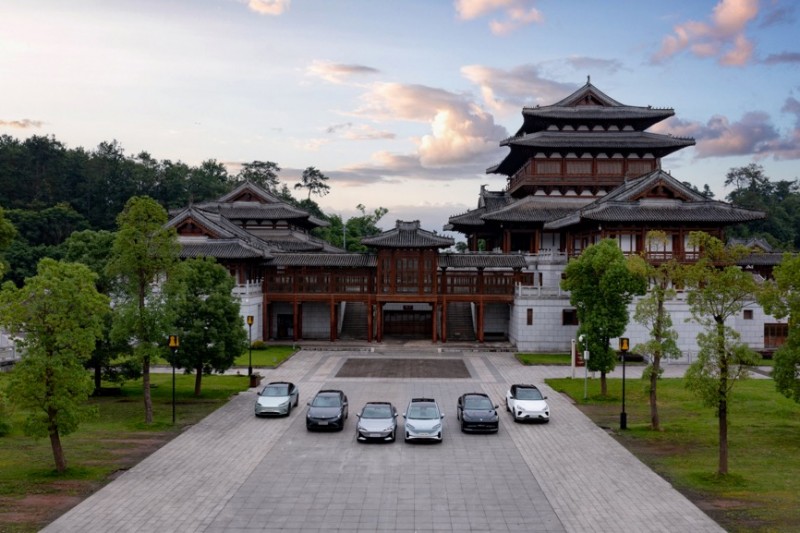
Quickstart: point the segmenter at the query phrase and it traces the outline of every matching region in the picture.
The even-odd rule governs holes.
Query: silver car
[[[430,398],[412,398],[408,406],[407,410],[403,415],[405,422],[404,426],[405,441],[408,442],[414,440],[429,440],[441,442],[443,438],[443,424],[442,420],[444,416],[435,400]]]
[[[292,383],[275,381],[268,383],[258,394],[255,404],[255,416],[281,415],[290,415],[293,406],[296,407],[299,402],[299,388]]]
[[[365,442],[371,440],[390,442],[394,442],[396,437],[397,421],[397,412],[394,406],[388,402],[367,402],[360,413],[356,415],[359,419],[356,430],[358,442]]]

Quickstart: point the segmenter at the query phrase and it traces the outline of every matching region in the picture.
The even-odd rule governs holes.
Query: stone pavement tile
[[[444,410],[444,443],[435,445],[412,444],[360,445],[354,439],[354,415],[341,433],[307,433],[301,408],[287,418],[257,420],[252,414],[255,390],[240,395],[49,526],[45,531],[93,532],[120,531],[201,531],[207,533],[242,531],[356,531],[360,530],[489,531],[722,531],[716,524],[635,459],[563,398],[546,388],[555,416],[549,425],[514,424],[504,410],[497,435],[467,435],[460,433],[455,416],[455,400],[461,392],[485,390],[500,406],[511,382],[543,383],[545,377],[565,374],[570,369],[546,367],[523,367],[508,353],[414,354],[410,357],[461,357],[473,374],[467,379],[412,379],[334,378],[348,354],[318,351],[298,353],[278,369],[263,371],[266,380],[283,379],[299,384],[303,405],[322,387],[341,388],[350,396],[352,416],[366,400],[387,399],[403,412],[411,396],[435,396]],[[645,492],[640,508],[630,509],[629,502]]]

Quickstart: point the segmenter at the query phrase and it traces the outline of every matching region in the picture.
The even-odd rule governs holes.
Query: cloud
[[[331,179],[335,177],[337,185],[348,186],[368,186],[377,183],[401,183],[406,180],[439,181],[449,181],[462,180],[466,178],[484,176],[486,165],[479,162],[463,163],[465,164],[429,168],[422,165],[418,154],[399,154],[386,151],[380,151],[373,154],[369,161],[354,164],[343,167],[335,171],[325,172]]]
[[[621,62],[615,59],[607,59],[579,56],[573,56],[566,59],[567,63],[571,65],[575,70],[596,71],[604,71],[612,74],[617,72],[624,66]]]
[[[427,123],[431,125],[431,133],[416,139],[420,163],[426,167],[459,164],[484,158],[486,154],[497,149],[498,142],[507,136],[505,128],[495,123],[493,116],[466,97],[440,89],[419,85],[410,85],[395,83],[377,83],[362,98],[364,105],[354,113],[377,121],[402,120]]]
[[[783,5],[774,4],[771,6],[767,6],[759,26],[762,28],[768,28],[776,25],[791,24],[795,22],[794,9]]]
[[[534,0],[455,0],[454,5],[459,17],[463,20],[471,20],[485,16],[490,13],[497,11],[502,11],[502,18],[491,20],[489,24],[490,30],[496,35],[506,35],[524,26],[534,23],[540,23],[544,20],[541,12],[534,7]]]
[[[542,77],[536,65],[522,65],[509,70],[505,70],[479,65],[468,65],[461,68],[462,75],[474,84],[478,85],[485,105],[495,113],[506,115],[519,112],[521,107],[527,105],[544,104],[559,100],[578,87],[573,84],[556,82]]]
[[[306,70],[306,74],[321,78],[331,83],[338,84],[344,84],[350,77],[375,74],[381,71],[368,66],[349,64],[339,64],[323,61],[315,60]]]
[[[781,111],[793,115],[795,119],[794,127],[788,132],[782,135],[772,122],[768,114],[760,111],[752,111],[744,114],[740,120],[731,122],[726,116],[714,115],[704,124],[698,121],[689,121],[672,118],[651,128],[650,131],[657,133],[668,133],[684,137],[694,137],[696,141],[696,158],[720,157],[739,155],[750,155],[760,158],[772,157],[777,160],[800,159],[800,102],[791,96],[786,101]]]
[[[260,14],[265,15],[277,16],[282,14],[289,9],[291,0],[248,0],[248,8],[253,11]]]
[[[745,26],[758,15],[758,0],[722,0],[714,7],[710,22],[690,21],[674,26],[674,33],[663,38],[661,49],[652,58],[653,63],[659,63],[687,49],[697,57],[715,57],[721,65],[740,66],[746,64],[752,56],[753,46],[744,34]]]
[[[43,126],[44,122],[36,120],[27,119],[15,120],[4,120],[0,119],[0,127],[6,127],[20,129],[39,128]]]
[[[769,65],[788,63],[800,63],[800,52],[783,52],[776,54],[772,54],[766,57],[762,62]]]
[[[378,140],[393,139],[397,137],[393,132],[377,130],[371,126],[365,124],[355,125],[351,122],[335,124],[326,128],[325,132],[329,134],[339,134],[341,131],[341,138],[348,140]]]

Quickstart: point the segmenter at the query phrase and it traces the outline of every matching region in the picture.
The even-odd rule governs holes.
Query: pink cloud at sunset
[[[674,26],[674,34],[666,36],[659,51],[653,57],[653,61],[659,63],[687,49],[693,54],[699,57],[715,57],[720,64],[730,66],[743,66],[750,60],[753,54],[753,45],[744,34],[745,28],[758,14],[758,0],[721,0],[714,8],[709,22],[688,21]]]
[[[506,35],[518,29],[533,23],[542,23],[544,18],[541,12],[534,7],[535,2],[531,0],[456,0],[454,4],[458,16],[463,20],[471,20],[482,17],[497,11],[501,11],[501,17],[490,21],[489,26],[492,33],[496,35]]]

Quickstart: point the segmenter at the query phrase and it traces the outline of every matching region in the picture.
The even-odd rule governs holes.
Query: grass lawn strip
[[[228,401],[231,396],[247,389],[249,384],[245,377],[212,375],[203,377],[203,392],[200,398],[194,397],[194,375],[176,375],[176,424],[172,426],[172,376],[168,374],[151,374],[154,411],[154,423],[148,427],[145,423],[141,380],[126,382],[117,395],[91,398],[91,402],[98,407],[99,415],[96,419],[83,423],[77,432],[62,438],[68,469],[64,475],[56,475],[49,439],[35,440],[22,434],[23,413],[16,409],[11,415],[12,429],[10,434],[0,438],[0,532],[25,533],[37,531],[113,479],[116,474],[132,467],[180,433],[186,427],[196,423]],[[8,376],[0,373],[0,389],[7,385]]]
[[[717,419],[712,408],[703,407],[695,396],[685,388],[683,379],[662,379],[659,383],[659,410],[663,431],[655,433],[649,429],[649,407],[644,381],[626,380],[626,406],[628,430],[619,431],[621,404],[621,379],[609,379],[609,396],[603,399],[599,394],[599,380],[589,380],[589,399],[583,400],[584,379],[550,379],[546,382],[556,390],[568,394],[580,409],[599,426],[607,429],[617,440],[689,498],[727,530],[733,532],[757,531],[784,532],[796,531],[800,518],[800,405],[776,393],[772,380],[749,380],[735,384],[729,422],[729,475],[721,478],[715,475],[718,460]]]

